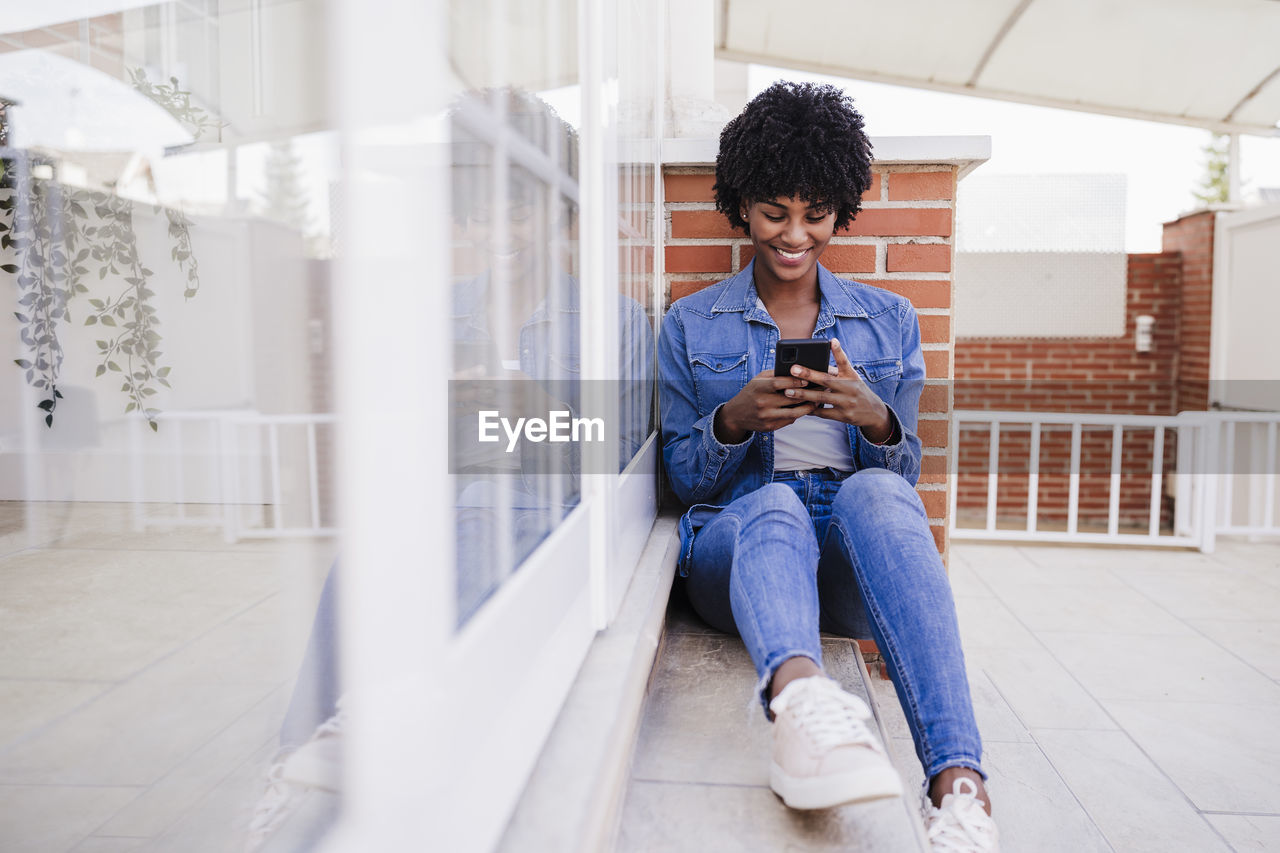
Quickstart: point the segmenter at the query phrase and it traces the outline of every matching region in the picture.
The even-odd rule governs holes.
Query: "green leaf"
[[[55,405],[55,401],[52,399],[48,399],[41,401],[38,405],[39,408],[46,411],[52,411]]]
[[[121,370],[118,364],[113,361],[107,361],[107,368],[113,371],[120,372]]]
[[[108,314],[102,316],[101,321],[104,325],[111,326],[115,326],[117,325],[114,318]]]
[[[149,420],[149,426],[153,432],[158,432],[158,423],[154,420]]]
[[[131,401],[126,407],[125,412],[126,414],[132,412],[137,408],[137,404]]]
[[[97,323],[98,319],[95,315],[90,315],[86,317],[84,325],[88,326],[93,325]]]
[[[19,269],[16,264],[8,263],[10,264],[6,264],[0,265],[0,269],[7,273],[14,274],[18,273]]]
[[[51,428],[53,420],[53,416],[50,412],[50,414],[46,415],[45,420],[47,426]]]
[[[31,361],[24,359],[15,359],[15,363],[22,369],[29,369],[32,365]]]
[[[95,377],[103,375],[106,371],[105,365],[99,364],[96,369]]]
[[[104,339],[95,341],[97,348],[101,350],[105,350],[108,348],[108,344]]]

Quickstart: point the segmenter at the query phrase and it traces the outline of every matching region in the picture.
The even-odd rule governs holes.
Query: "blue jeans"
[[[696,533],[690,556],[688,594],[695,611],[717,629],[741,635],[760,679],[760,697],[767,711],[767,688],[776,667],[792,656],[805,656],[822,665],[819,630],[858,639],[874,639],[885,660],[928,780],[947,767],[963,766],[981,772],[981,742],[974,717],[950,586],[918,495],[903,477],[883,469],[865,469],[851,475],[829,469],[810,472],[777,472],[772,482],[733,501]]]

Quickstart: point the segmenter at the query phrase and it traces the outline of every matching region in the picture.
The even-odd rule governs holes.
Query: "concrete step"
[[[771,728],[753,694],[756,676],[742,641],[706,626],[692,611],[678,582],[668,605],[667,621],[642,714],[614,848],[618,851],[823,851],[828,850],[911,851],[926,850],[914,787],[902,798],[807,812],[788,809],[767,785]],[[831,676],[876,709],[877,698],[856,642],[841,638],[823,637],[824,665]]]

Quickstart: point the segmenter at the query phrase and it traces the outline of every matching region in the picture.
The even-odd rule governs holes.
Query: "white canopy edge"
[[[766,0],[718,0],[715,57],[834,76],[1041,106],[1196,127],[1230,134],[1280,135],[1280,13],[1276,0],[1030,0],[897,0],[893,3],[832,4],[823,0],[790,0],[785,5]]]
[[[991,99],[1044,107],[1056,108],[1140,120],[1203,128],[1221,134],[1246,133],[1265,137],[1280,136],[1280,128],[1228,122],[1213,122],[1180,116],[1175,116],[1133,108],[1120,108],[1104,105],[1054,99],[1023,93],[1006,92],[964,85],[953,85],[897,75],[883,74],[744,52],[718,49],[715,56],[720,59],[790,68],[811,73]]]

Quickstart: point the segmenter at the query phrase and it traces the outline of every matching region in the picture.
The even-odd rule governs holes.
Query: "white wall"
[[[954,257],[955,333],[957,337],[1116,337],[1125,333],[1125,310],[1127,255],[1122,252],[956,252]]]
[[[1276,333],[1275,322],[1280,316],[1280,205],[1223,215],[1217,220],[1215,258],[1213,352],[1211,399],[1225,407],[1280,411],[1280,337]]]
[[[164,413],[211,413],[224,410],[254,410],[269,413],[308,411],[310,380],[306,267],[300,235],[278,224],[256,220],[195,217],[191,229],[192,245],[199,264],[201,288],[193,299],[184,299],[185,275],[171,259],[166,215],[139,204],[133,216],[140,259],[154,274],[150,281],[161,334],[159,365],[169,366],[172,389],[161,388],[150,403]],[[214,501],[220,450],[208,423],[162,424],[155,434],[135,414],[125,416],[127,400],[116,372],[94,377],[99,361],[95,340],[107,338],[108,327],[83,325],[91,310],[87,299],[119,295],[127,286],[120,275],[98,280],[96,265],[85,281],[92,292],[70,302],[71,322],[59,325],[59,336],[65,353],[59,383],[64,395],[55,414],[55,428],[49,431],[35,405],[41,397],[25,385],[23,373],[10,359],[27,356],[18,339],[18,323],[10,310],[0,317],[0,337],[12,353],[0,369],[0,500],[45,499],[173,501],[179,499],[178,482],[184,483],[186,501]],[[263,480],[260,441],[241,430],[242,455],[238,462],[250,499],[261,499]],[[305,448],[295,433],[286,433],[282,446],[291,470],[305,462]],[[4,275],[11,305],[18,292],[14,277]],[[0,255],[0,262],[13,262],[12,251]]]

